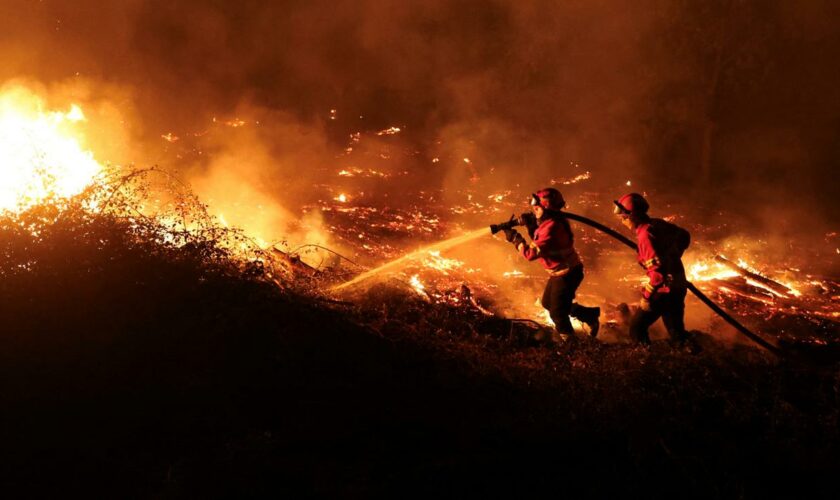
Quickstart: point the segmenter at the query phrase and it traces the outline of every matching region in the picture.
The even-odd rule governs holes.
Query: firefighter
[[[562,194],[555,188],[544,188],[531,196],[531,207],[534,217],[526,225],[532,241],[528,243],[515,229],[505,229],[506,240],[512,243],[523,257],[530,261],[539,259],[550,276],[545,288],[541,302],[542,306],[547,309],[558,333],[570,340],[575,338],[570,316],[574,317],[589,326],[591,338],[596,337],[599,329],[600,307],[585,307],[574,302],[575,294],[584,277],[583,265],[574,247],[573,235],[568,221],[561,211],[565,204]]]
[[[655,321],[661,317],[670,337],[673,346],[683,346],[687,339],[684,323],[685,298],[687,289],[685,272],[681,258],[690,242],[690,234],[684,229],[664,220],[652,218],[648,216],[649,204],[639,193],[630,193],[615,201],[614,213],[621,219],[622,224],[636,233],[638,252],[638,262],[645,269],[647,280],[642,291],[638,309],[633,314],[630,319],[630,334],[632,338],[643,345],[650,345],[648,329]]]

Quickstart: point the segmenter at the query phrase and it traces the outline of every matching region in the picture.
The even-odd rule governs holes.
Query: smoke
[[[743,220],[758,233],[824,235],[837,228],[839,184],[832,181],[840,154],[835,141],[840,122],[840,72],[836,64],[840,39],[833,2],[666,2],[647,0],[626,8],[607,0],[565,2],[450,0],[277,1],[127,0],[119,2],[6,0],[0,7],[0,79],[25,78],[70,98],[86,100],[108,125],[95,143],[98,157],[118,163],[161,164],[181,172],[229,223],[247,225],[263,239],[316,237],[322,243],[324,230],[298,227],[306,206],[334,196],[324,179],[347,160],[364,169],[413,173],[388,184],[394,201],[401,190],[442,189],[445,203],[458,202],[467,190],[481,197],[506,189],[525,194],[549,181],[591,172],[585,187],[564,189],[573,207],[585,191],[603,193],[603,206],[628,187],[654,194],[659,204],[693,216],[722,209],[744,213]],[[393,126],[402,128],[399,136],[380,139],[368,134],[359,145],[350,141],[350,133],[370,133]],[[347,185],[367,197],[382,195],[382,189],[358,180]],[[339,161],[348,145],[355,149],[353,159]],[[781,201],[787,209],[783,217],[774,209]]]

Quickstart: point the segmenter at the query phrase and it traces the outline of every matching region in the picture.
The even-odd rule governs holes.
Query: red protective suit
[[[650,221],[641,224],[636,229],[638,248],[638,262],[646,271],[649,280],[645,285],[642,293],[644,298],[652,299],[664,294],[670,293],[673,289],[685,289],[686,277],[681,258],[690,241],[690,236],[687,231],[675,225],[661,219],[650,219]]]
[[[573,236],[568,222],[560,212],[551,213],[547,211],[534,232],[531,244],[519,243],[517,249],[523,257],[530,261],[539,259],[546,270],[553,274],[564,273],[582,263],[573,245]]]

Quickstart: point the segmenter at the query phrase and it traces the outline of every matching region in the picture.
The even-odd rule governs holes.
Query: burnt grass
[[[721,346],[707,339],[701,355],[673,351],[664,344],[645,351],[631,346],[584,343],[571,349],[532,344],[526,327],[454,307],[434,306],[390,284],[375,286],[348,303],[330,302],[290,277],[282,288],[268,280],[263,267],[237,265],[214,241],[197,239],[185,245],[168,245],[154,227],[114,217],[50,213],[0,223],[0,311],[0,371],[3,496],[102,496],[122,498],[401,497],[533,496],[598,497],[759,498],[769,496],[836,497],[835,477],[840,467],[839,366],[777,361],[752,348]]]

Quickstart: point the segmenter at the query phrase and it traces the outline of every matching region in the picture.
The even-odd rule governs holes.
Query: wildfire
[[[430,250],[423,263],[425,267],[436,270],[447,276],[449,271],[462,267],[464,263],[461,261],[454,259],[445,258],[440,255],[440,251],[436,250]]]
[[[551,184],[555,185],[557,184],[570,185],[590,179],[592,175],[590,171],[587,171],[583,173],[570,178],[560,179],[552,179]]]
[[[765,276],[743,259],[738,259],[737,264],[728,260],[722,256],[718,256],[712,261],[700,261],[690,266],[687,273],[690,280],[701,282],[715,280],[725,280],[741,276],[750,285],[759,288],[776,297],[800,297],[802,294],[795,283],[778,279],[771,279]]]
[[[0,96],[0,211],[16,211],[23,210],[51,198],[66,198],[79,194],[104,169],[94,158],[92,153],[84,149],[78,139],[82,136],[75,125],[86,120],[82,109],[74,104],[66,111],[47,111],[41,99],[22,89],[5,90]]]
[[[724,279],[736,277],[738,273],[716,262],[700,261],[691,265],[687,270],[687,275],[689,280],[694,282],[703,281],[708,281],[716,279]]]
[[[388,135],[395,135],[401,132],[401,128],[393,126],[386,129],[380,131],[375,134],[379,136]]]
[[[424,298],[428,299],[428,296],[425,290],[425,287],[421,281],[420,282],[419,275],[414,274],[409,280],[409,283],[418,295],[422,296]]]
[[[338,176],[345,177],[354,177],[358,176],[367,177],[372,177],[387,178],[391,176],[391,174],[371,169],[363,169],[355,167],[352,167],[343,169],[338,172]]]

